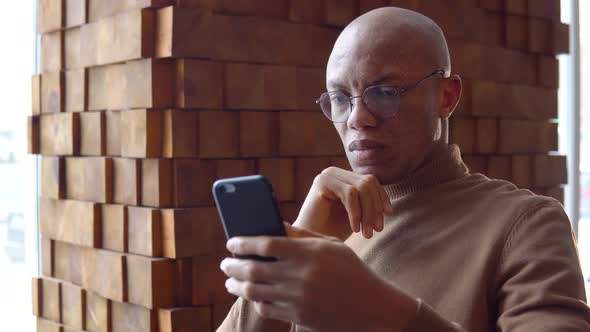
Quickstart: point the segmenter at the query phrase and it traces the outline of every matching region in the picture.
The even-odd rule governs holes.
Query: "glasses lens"
[[[350,109],[350,102],[348,96],[341,92],[328,92],[323,94],[322,94],[319,100],[319,103],[323,112],[331,121],[336,122],[346,122]]]
[[[400,93],[395,87],[387,86],[373,86],[366,90],[363,96],[363,100],[366,106],[376,115],[383,117],[390,117],[395,115],[399,109]]]

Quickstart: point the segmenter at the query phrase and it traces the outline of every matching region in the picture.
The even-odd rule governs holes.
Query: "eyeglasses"
[[[349,96],[341,91],[330,91],[323,93],[317,101],[326,117],[333,122],[346,122],[351,114],[353,105],[352,100],[360,98],[371,113],[379,118],[387,118],[392,117],[399,111],[400,97],[408,91],[418,86],[423,82],[433,77],[438,76],[445,79],[445,70],[438,69],[414,84],[401,88],[389,85],[378,85],[367,87],[360,96]]]

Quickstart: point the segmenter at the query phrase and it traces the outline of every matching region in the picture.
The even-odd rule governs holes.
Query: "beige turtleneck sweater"
[[[527,190],[519,190],[509,182],[490,179],[480,174],[470,174],[461,159],[458,147],[450,144],[435,152],[433,160],[400,183],[384,186],[390,198],[394,213],[385,222],[384,230],[368,240],[355,233],[346,242],[377,274],[420,301],[418,312],[407,331],[462,331],[559,332],[590,331],[590,310],[585,301],[584,284],[571,225],[560,203],[553,199],[535,195]],[[239,298],[218,331],[293,331],[302,329],[259,317],[249,302]]]

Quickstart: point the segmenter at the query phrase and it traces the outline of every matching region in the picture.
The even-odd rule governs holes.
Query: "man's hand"
[[[232,253],[244,255],[276,256],[277,262],[267,262],[230,258],[223,259],[220,267],[229,278],[226,282],[226,287],[230,293],[253,302],[257,312],[261,317],[281,320],[294,323],[316,331],[400,331],[416,313],[416,302],[376,275],[364,264],[352,250],[339,240],[292,227],[287,226],[289,237],[236,237],[228,241],[227,247]]]
[[[352,232],[361,232],[367,238],[372,238],[373,230],[382,231],[384,222],[384,213],[391,213],[392,209],[389,199],[383,188],[375,176],[371,175],[361,175],[335,167],[329,167],[320,173],[315,179],[302,207],[294,226],[299,227],[344,240],[350,236]],[[349,224],[344,223],[347,219]]]

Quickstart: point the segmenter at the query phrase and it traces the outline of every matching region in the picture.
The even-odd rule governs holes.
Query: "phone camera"
[[[236,189],[235,185],[231,184],[224,184],[223,187],[223,192],[231,194],[231,193],[235,193]]]

